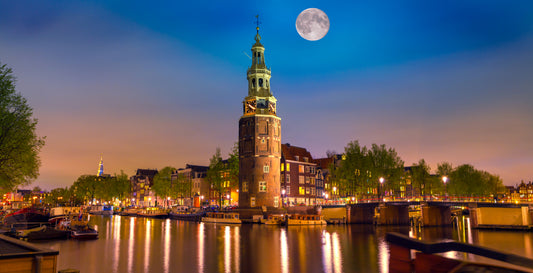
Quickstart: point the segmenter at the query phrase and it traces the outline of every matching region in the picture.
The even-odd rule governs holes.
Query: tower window
[[[263,87],[263,80],[261,77],[259,80],[259,87]]]
[[[255,79],[252,79],[252,87],[255,87]]]
[[[267,185],[266,181],[259,181],[259,192],[266,192],[267,190]]]
[[[269,165],[264,165],[264,173],[269,173]]]

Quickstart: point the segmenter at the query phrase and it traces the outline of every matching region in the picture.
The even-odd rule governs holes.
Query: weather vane
[[[259,31],[259,26],[261,23],[258,18],[260,16],[258,15],[254,16],[256,17],[256,21],[255,22],[257,27],[256,28],[258,34]]]

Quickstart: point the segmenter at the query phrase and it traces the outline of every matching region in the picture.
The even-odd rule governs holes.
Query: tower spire
[[[256,17],[256,30],[257,32],[255,37],[256,43],[260,44],[261,37],[259,33],[259,28],[260,30],[259,25],[262,23],[259,20],[259,15],[254,16]]]
[[[97,174],[98,177],[103,176],[104,172],[103,167],[104,169],[103,162],[103,156],[101,155],[100,159],[99,166]]]

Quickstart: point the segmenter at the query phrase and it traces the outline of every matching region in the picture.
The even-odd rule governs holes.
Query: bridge
[[[400,201],[378,202],[361,202],[343,205],[326,205],[322,206],[322,214],[325,219],[344,219],[346,223],[353,224],[401,225],[409,225],[413,223],[413,219],[422,226],[444,226],[452,224],[452,209],[456,208],[461,211],[464,207],[470,215],[470,221],[473,228],[497,228],[520,229],[533,229],[533,205],[527,204],[484,202],[454,201],[440,200],[442,201]]]

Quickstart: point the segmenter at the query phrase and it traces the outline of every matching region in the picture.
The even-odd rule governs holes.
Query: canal
[[[378,227],[370,225],[347,225],[315,227],[277,227],[261,225],[248,225],[236,226],[132,217],[116,216],[92,216],[90,223],[98,229],[100,236],[98,240],[88,241],[65,240],[38,242],[39,245],[59,250],[58,269],[74,268],[84,272],[284,272],[388,272],[388,246],[384,240],[386,232],[395,231],[417,238],[430,241],[449,239],[481,245],[528,257],[533,258],[533,233],[518,231],[483,231],[469,228],[468,218],[459,219],[459,226],[440,228]],[[479,260],[478,257],[453,252],[444,254],[448,257]]]

